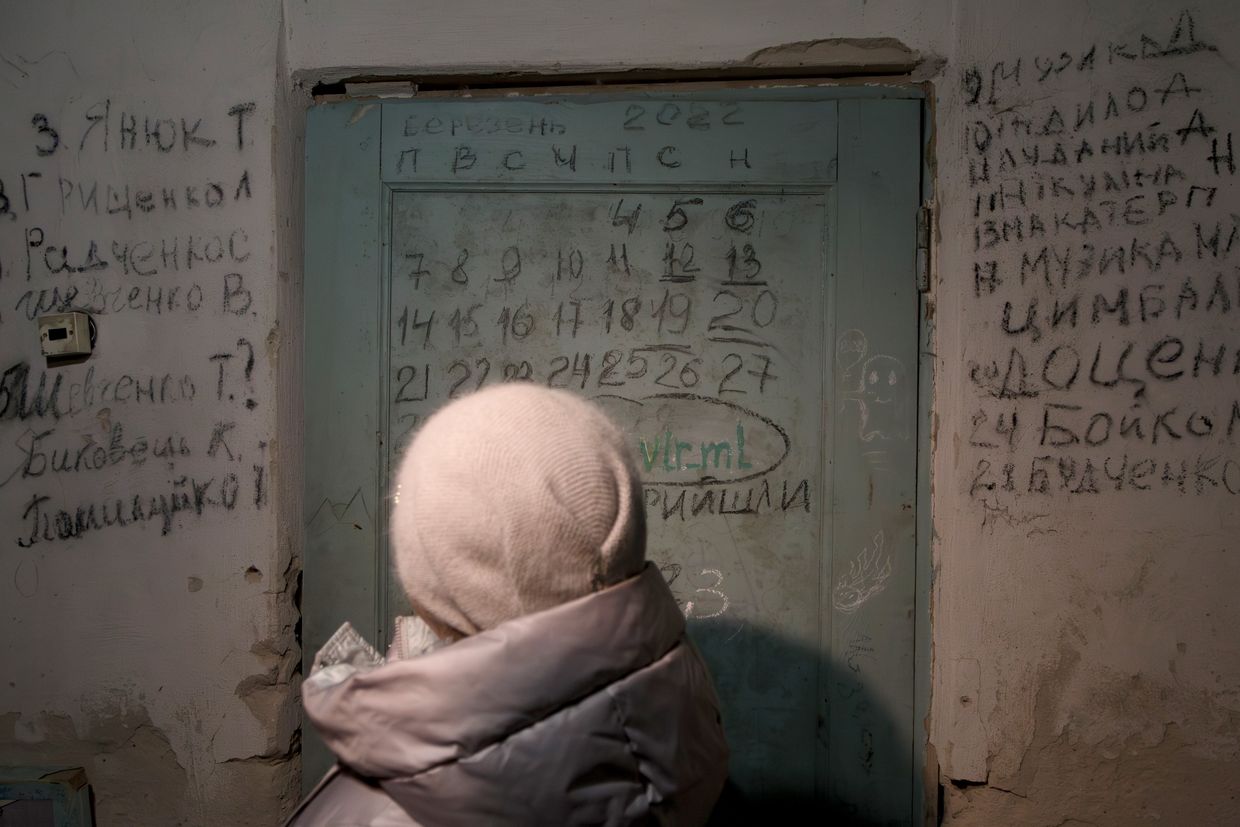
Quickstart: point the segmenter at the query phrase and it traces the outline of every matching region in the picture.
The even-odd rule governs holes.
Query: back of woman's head
[[[645,525],[640,483],[625,435],[595,405],[570,393],[520,382],[491,387],[446,405],[426,421],[406,451],[396,477],[390,544],[399,577],[415,611],[441,633],[465,637],[525,614],[547,609],[629,578],[642,570],[645,553]]]

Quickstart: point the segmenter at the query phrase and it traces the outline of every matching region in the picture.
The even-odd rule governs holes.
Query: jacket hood
[[[455,761],[461,761],[653,663],[681,643],[686,623],[659,570],[649,562],[640,574],[614,586],[543,611],[521,617],[413,659],[386,663],[366,671],[350,671],[335,682],[310,680],[302,687],[306,714],[341,761],[359,773],[380,780],[413,776]]]

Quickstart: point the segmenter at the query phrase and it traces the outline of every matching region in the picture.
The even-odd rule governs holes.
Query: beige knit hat
[[[570,393],[523,383],[508,383],[483,390],[446,405],[427,420],[405,453],[395,481],[397,496],[392,508],[391,547],[397,573],[415,611],[436,628],[462,636],[474,634],[510,619],[553,607],[638,574],[645,561],[645,523],[640,483],[625,435],[593,404]]]

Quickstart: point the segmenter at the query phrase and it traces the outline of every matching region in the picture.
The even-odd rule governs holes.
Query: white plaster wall
[[[830,38],[896,38],[913,47],[935,53],[947,42],[951,18],[944,0],[851,0],[825,3],[812,0],[689,0],[675,3],[635,0],[623,2],[552,0],[503,5],[483,0],[410,4],[399,0],[369,0],[361,3],[286,3],[290,66],[295,69],[313,69],[315,77],[344,77],[358,67],[398,71],[509,71],[519,68],[557,69],[562,71],[637,68],[698,68],[742,61],[756,51],[775,45]]]
[[[280,9],[272,3],[3,3],[0,10],[0,350],[4,379],[0,400],[0,617],[0,765],[55,761],[84,765],[97,791],[100,824],[271,824],[295,785],[295,763],[287,760],[297,721],[288,689],[300,656],[293,642],[288,541],[277,518],[280,438],[276,428],[276,203],[271,154]],[[91,308],[98,323],[98,349],[86,364],[46,370],[32,316],[64,305]]]
[[[1240,661],[1233,642],[1240,609],[1232,597],[1238,575],[1236,494],[1240,492],[1237,331],[1240,188],[1225,152],[1240,115],[1234,94],[1240,9],[1226,1],[1177,6],[1159,2],[999,4],[959,3],[952,51],[940,88],[938,151],[940,195],[935,492],[935,690],[931,728],[945,777],[979,785],[948,788],[949,815],[963,823],[1229,823],[1240,778]],[[1065,307],[1079,296],[1078,322],[1054,324],[1055,304]],[[1198,225],[1206,240],[1220,232],[1218,255],[1198,244]],[[1051,276],[1028,266],[1046,247]],[[1221,364],[1195,362],[1199,346],[1211,361],[1223,349]],[[1024,325],[1034,301],[1037,330]],[[1055,262],[1072,256],[1067,277]]]
[[[197,391],[192,403],[99,402],[67,416],[0,417],[1,544],[4,662],[20,664],[0,681],[0,752],[23,759],[60,752],[86,762],[113,823],[268,823],[288,779],[280,758],[290,745],[290,572],[297,541],[278,511],[296,514],[296,366],[285,356],[298,350],[297,106],[291,83],[369,73],[730,65],[765,47],[809,39],[894,37],[920,54],[935,91],[938,233],[934,292],[934,698],[929,725],[954,824],[1220,822],[1240,776],[1240,663],[1228,636],[1239,622],[1233,493],[1240,485],[1232,424],[1239,237],[1227,248],[1239,205],[1232,170],[1208,159],[1240,116],[1232,96],[1240,13],[1226,0],[1193,4],[1191,36],[1177,6],[1156,2],[737,2],[637,3],[346,2],[271,3],[263,4],[0,4],[0,106],[0,174],[13,218],[0,217],[0,348],[4,366],[41,363],[22,297],[29,291],[98,279],[108,287],[202,283],[204,302],[195,313],[102,312],[97,357],[62,374],[189,374]],[[180,474],[218,480],[231,471],[239,478],[236,508],[179,515],[165,537],[158,521],[21,547],[31,496],[59,507],[169,491]],[[94,238],[104,259],[112,241],[245,230],[250,258],[155,276],[124,275],[122,265],[67,276],[25,271],[27,229],[35,225],[79,262]],[[229,196],[248,169],[253,197],[217,208],[117,217],[58,205],[58,187],[24,205],[21,174],[101,182],[155,187],[221,181]],[[86,472],[22,476],[31,437],[53,427],[56,447],[103,439],[106,423],[122,422],[127,436],[184,435],[190,456]],[[79,150],[88,112],[110,98],[114,110],[146,116],[196,119],[217,145],[104,151],[95,132]],[[1050,286],[1019,271],[1045,244],[1096,257],[1091,276]],[[1042,426],[1050,402],[1052,420],[1081,438],[1092,414],[1143,419],[1144,439],[1114,433],[1100,445],[1060,444],[1072,434]],[[1117,177],[1164,164],[1162,179],[1115,193],[1061,192],[1081,175]],[[1121,132],[1169,133],[1156,152],[1118,160],[1100,149]],[[245,316],[224,312],[224,277],[241,271],[253,301]],[[1050,329],[1046,306],[1081,291],[1078,327]],[[1132,342],[1125,375],[1144,380],[1107,387],[1115,361],[1089,373],[1096,348],[1113,360]],[[1071,389],[1061,361],[1043,378],[1045,355],[1062,344],[1084,360]],[[1194,437],[1183,418],[1152,442],[1157,415],[1208,415],[1211,433]],[[1131,244],[1160,243],[1165,232],[1181,254],[1154,269]],[[1219,376],[1192,361],[1199,341],[1226,348]],[[1128,287],[1128,324],[1102,309],[1092,324],[1095,292],[1112,302]],[[31,118],[44,114],[64,145],[45,157]],[[990,213],[991,192],[1023,182],[1027,200]],[[265,452],[271,499],[256,507],[252,480]],[[239,150],[230,106],[254,101]],[[1186,277],[1199,293],[1197,311],[1173,312]],[[1026,363],[1026,384],[1003,383],[1014,347]],[[1140,321],[1140,291],[1167,301],[1162,315]],[[1221,249],[1198,256],[1196,223],[1208,239],[1218,222]],[[1071,162],[1022,166],[1023,150],[1054,160],[1057,141]],[[1036,297],[1041,335],[1003,330],[1019,328]],[[1123,245],[1127,264],[1102,271],[1097,256]],[[241,338],[256,346],[251,386],[244,383]],[[1099,225],[1079,238],[1055,214],[1081,225],[1088,206]],[[1076,108],[1094,100],[1095,122],[1075,129]],[[229,423],[227,446],[207,455],[218,422]],[[1160,95],[1178,71],[1193,93]],[[1229,304],[1207,302],[1220,272]],[[1134,86],[1147,95],[1142,111],[1125,111]],[[217,399],[219,354],[227,354],[224,392]],[[1178,135],[1200,110],[1206,127]],[[1107,93],[1117,95],[1117,118],[1106,119]],[[993,262],[1001,282],[975,281]],[[1029,234],[1035,212],[1047,237]],[[1083,139],[1095,153],[1075,162]],[[1167,185],[1166,163],[1183,172]],[[1006,148],[1019,163],[1000,169]]]

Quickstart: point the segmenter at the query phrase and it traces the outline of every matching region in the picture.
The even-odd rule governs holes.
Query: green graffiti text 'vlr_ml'
[[[650,440],[639,437],[639,445],[645,472],[671,472],[695,469],[749,469],[753,465],[745,460],[744,426],[737,422],[735,433],[735,442],[725,441],[705,441],[693,443],[678,439],[670,429]]]

